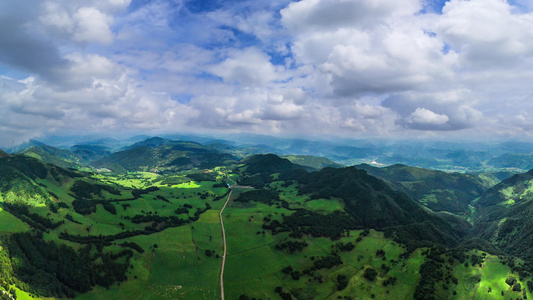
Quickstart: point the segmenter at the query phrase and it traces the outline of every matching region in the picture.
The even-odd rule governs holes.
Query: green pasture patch
[[[189,182],[178,184],[180,185],[176,185],[177,188],[198,188],[202,186],[194,181],[189,181]]]
[[[313,200],[305,202],[305,204],[306,208],[313,211],[322,213],[327,214],[331,213],[335,211],[343,211],[344,207],[343,202],[339,199],[316,199],[318,200]]]
[[[233,255],[229,254],[226,261],[226,269],[224,281],[225,283],[226,295],[228,299],[237,299],[242,294],[246,294],[250,296],[268,296],[274,299],[274,288],[279,285],[283,285],[281,278],[277,278],[282,275],[281,269],[289,265],[298,265],[298,260],[274,249],[268,245],[264,244],[244,252]]]
[[[129,279],[128,281],[118,284],[116,284],[108,288],[97,286],[91,291],[85,294],[78,295],[75,299],[84,300],[91,300],[110,299],[119,300],[142,299],[149,299],[144,296],[146,288],[146,281],[138,279]]]
[[[420,201],[421,203],[426,204],[429,202],[435,203],[439,203],[438,202],[437,198],[435,194],[426,194]]]
[[[470,265],[467,267],[463,264],[457,264],[453,269],[453,276],[458,279],[458,283],[455,289],[458,295],[460,295],[464,299],[473,299],[478,289],[480,280],[482,276],[482,268],[475,266]]]
[[[498,257],[488,255],[483,265],[481,281],[477,289],[475,299],[520,299],[523,295],[523,291],[525,290],[528,298],[532,298],[532,294],[528,290],[527,285],[525,281],[520,281],[518,274],[513,274],[510,267],[503,264]],[[510,276],[514,276],[521,285],[522,292],[511,291],[513,290],[505,281]],[[502,290],[504,293],[504,298],[501,294]],[[490,287],[491,292],[488,291]]]
[[[26,231],[30,230],[30,226],[25,223],[8,212],[3,210],[4,209],[0,208],[0,232],[5,233],[23,232]]]
[[[515,200],[511,199],[508,199],[508,200],[500,202],[500,203],[497,204],[501,206],[509,207],[515,204]]]
[[[217,254],[222,257],[223,253],[223,245],[221,228],[219,224],[201,223],[196,223],[192,226],[192,241],[197,249],[201,255],[205,255],[205,250],[213,251],[213,257]]]
[[[199,219],[196,223],[220,223],[219,214],[220,211],[218,210],[208,210],[201,215]]]
[[[153,258],[151,271],[147,286],[146,295],[146,299],[215,299],[219,294],[219,286],[218,284],[221,258],[207,257],[199,252],[189,252],[181,253],[173,249],[163,248],[155,251]]]

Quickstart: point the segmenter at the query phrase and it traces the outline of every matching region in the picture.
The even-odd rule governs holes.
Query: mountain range
[[[533,212],[533,171],[514,173],[488,167],[482,172],[449,172],[399,164],[377,167],[379,163],[346,166],[327,158],[305,155],[256,154],[270,147],[230,144],[219,140],[211,144],[154,137],[115,147],[101,143],[78,144],[62,149],[35,142],[15,154],[0,152],[0,271],[0,285],[6,294],[55,298],[72,297],[95,299],[103,297],[132,297],[141,286],[147,291],[143,298],[199,298],[204,294],[217,299],[222,239],[219,217],[224,209],[228,248],[227,295],[232,298],[338,299],[360,295],[364,298],[384,298],[395,292],[400,298],[431,299],[504,295],[514,298],[529,297],[533,286],[532,216]],[[468,153],[483,152],[482,166],[490,158],[487,153],[474,148]],[[453,149],[458,156],[448,156],[450,160],[467,156],[463,150]],[[170,289],[180,282],[183,290]],[[528,146],[501,144],[511,147]]]

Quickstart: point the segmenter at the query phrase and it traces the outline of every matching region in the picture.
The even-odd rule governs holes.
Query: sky
[[[150,134],[180,132],[217,133],[253,133],[286,136],[334,136],[352,138],[456,138],[471,139],[504,138],[531,139],[533,133],[533,0],[304,0],[298,1],[280,0],[18,0],[0,2],[0,146],[5,147],[43,136],[77,134]]]

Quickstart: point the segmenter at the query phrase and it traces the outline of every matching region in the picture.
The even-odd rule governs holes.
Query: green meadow
[[[133,172],[120,175],[97,173],[83,179],[90,184],[110,186],[114,189],[93,192],[92,197],[97,203],[91,213],[78,213],[75,208],[77,196],[71,191],[77,179],[59,181],[49,178],[36,180],[42,187],[51,193],[51,200],[58,205],[57,212],[52,212],[44,203],[30,207],[30,212],[55,221],[65,220],[56,228],[43,233],[43,240],[81,249],[85,244],[67,240],[60,234],[66,233],[75,238],[115,236],[128,231],[142,230],[140,234],[114,239],[102,245],[102,252],[118,255],[125,249],[122,243],[134,243],[145,252],[133,251],[126,272],[127,279],[107,287],[98,286],[84,294],[76,293],[76,299],[220,299],[219,279],[221,268],[223,245],[219,214],[225,202],[228,190],[224,185],[229,170],[221,167],[209,171],[217,180],[193,180],[187,177],[188,172],[165,175],[147,172]],[[422,247],[409,252],[406,247],[379,231],[348,230],[337,239],[307,235],[295,238],[289,230],[275,233],[263,227],[267,220],[280,222],[297,211],[311,211],[325,216],[344,211],[345,203],[339,198],[312,198],[308,195],[299,195],[296,183],[276,181],[267,186],[279,194],[279,201],[270,203],[235,201],[248,190],[235,189],[223,215],[227,241],[227,254],[224,278],[226,299],[254,298],[259,299],[279,299],[283,293],[292,295],[293,299],[413,299],[420,279],[420,269],[427,261],[427,248]],[[457,279],[457,284],[435,285],[435,293],[441,299],[516,299],[524,296],[531,297],[525,282],[496,256],[485,253],[484,261],[481,266],[453,261],[442,265]],[[30,226],[5,210],[0,209],[0,235],[30,231]],[[516,277],[522,288],[521,292],[514,291],[505,281],[510,276]],[[175,226],[162,227],[163,221],[173,217],[184,222]],[[302,246],[300,250],[290,251],[281,247],[285,242]],[[17,289],[18,299],[34,299],[30,293]],[[326,259],[335,259],[338,263],[321,267],[317,262]],[[230,173],[229,177],[237,183],[240,175]],[[340,245],[352,245],[350,249],[339,250]],[[479,250],[468,254],[483,255]],[[92,254],[98,253],[92,248]]]

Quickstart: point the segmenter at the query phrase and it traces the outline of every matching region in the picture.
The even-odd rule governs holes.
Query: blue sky
[[[533,126],[533,88],[529,86],[533,76],[533,4],[526,0],[454,0],[450,1],[412,0],[274,0],[270,1],[116,0],[71,1],[67,0],[22,0],[0,2],[0,109],[5,114],[0,120],[0,147],[48,135],[77,134],[153,134],[173,132],[245,132],[290,136],[314,135],[355,138],[380,137],[454,138],[531,138]]]

